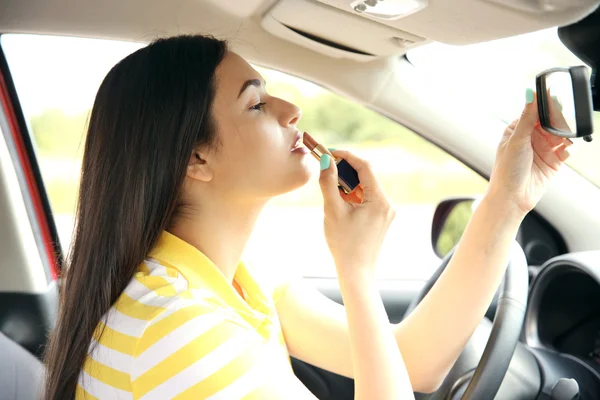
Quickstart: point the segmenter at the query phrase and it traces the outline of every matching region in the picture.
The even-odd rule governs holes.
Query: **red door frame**
[[[27,188],[21,188],[23,195],[28,197],[32,205],[33,211],[29,216],[32,224],[36,222],[38,235],[37,241],[43,261],[49,270],[49,279],[56,280],[60,275],[60,266],[62,262],[62,255],[59,238],[49,202],[44,186],[39,166],[36,159],[33,145],[17,95],[4,52],[0,45],[0,107],[8,121],[8,131],[5,138],[12,141],[15,151],[13,162],[19,163]]]

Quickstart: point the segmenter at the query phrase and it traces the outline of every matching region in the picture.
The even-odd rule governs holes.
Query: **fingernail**
[[[330,151],[335,151],[338,149],[336,148],[331,147],[327,149]]]
[[[328,169],[330,165],[330,156],[327,154],[323,154],[320,159],[320,169],[323,170]]]
[[[526,91],[526,103],[529,104],[533,102],[534,98],[534,93],[532,89],[531,88],[527,88]]]

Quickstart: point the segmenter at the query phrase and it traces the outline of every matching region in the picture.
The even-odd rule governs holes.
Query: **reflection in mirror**
[[[550,119],[550,123],[553,128],[565,132],[576,132],[577,127],[576,122],[574,94],[573,93],[573,84],[571,74],[567,71],[559,71],[548,74],[545,78],[547,91],[551,97],[548,100],[548,104]]]
[[[473,213],[475,206],[475,199],[454,199],[452,200],[446,200],[439,204],[434,217],[434,222],[432,232],[432,243],[435,253],[441,258],[447,255],[458,243]]]
[[[554,135],[565,138],[576,138],[581,137],[588,142],[592,141],[593,125],[592,114],[593,112],[589,68],[585,66],[575,66],[567,68],[551,68],[536,75],[536,87],[538,95],[538,110],[540,118],[540,124],[544,130]]]

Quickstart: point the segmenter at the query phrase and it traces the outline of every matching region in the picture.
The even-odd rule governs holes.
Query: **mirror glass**
[[[573,85],[571,75],[568,71],[551,72],[546,77],[546,86],[549,96],[546,100],[548,108],[548,113],[550,117],[550,126],[554,129],[569,133],[573,133],[577,130],[575,115],[575,105],[573,91]]]
[[[436,254],[441,258],[448,254],[458,243],[466,227],[468,222],[472,215],[474,210],[474,200],[462,200],[462,201],[452,203],[451,208],[444,213],[446,217],[439,221],[441,225],[437,239],[433,244]]]

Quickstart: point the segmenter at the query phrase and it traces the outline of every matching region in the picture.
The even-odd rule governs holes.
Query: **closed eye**
[[[251,110],[254,110],[261,111],[266,104],[267,103],[261,102],[260,102],[255,105],[250,107]]]

